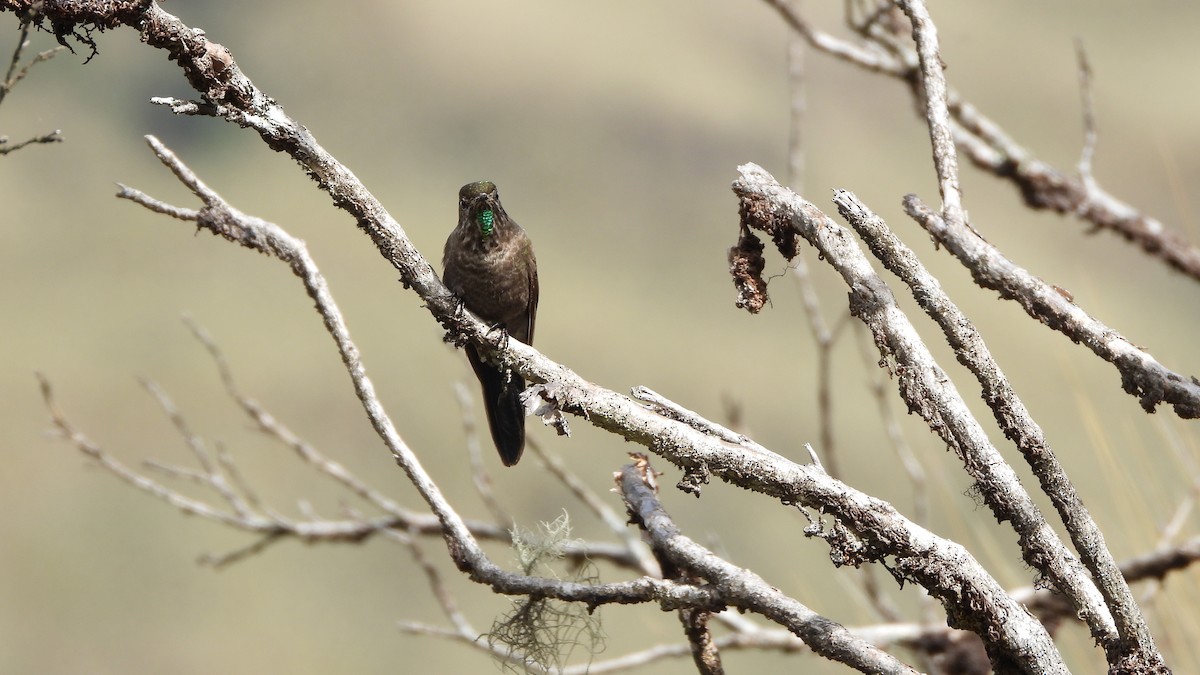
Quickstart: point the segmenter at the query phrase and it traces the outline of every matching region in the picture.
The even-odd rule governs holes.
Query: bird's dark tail
[[[507,378],[504,370],[482,360],[472,345],[467,345],[465,349],[474,371],[482,386],[484,405],[493,441],[505,466],[514,466],[521,457],[525,443],[524,412],[520,397],[525,388],[525,382],[518,374],[509,372]]]

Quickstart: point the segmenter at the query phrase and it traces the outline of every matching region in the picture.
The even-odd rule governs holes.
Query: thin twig
[[[662,579],[663,571],[645,544],[640,539],[636,531],[626,526],[628,521],[623,518],[588,487],[580,478],[570,471],[561,459],[546,451],[535,439],[531,438],[528,442],[535,455],[542,461],[550,473],[556,478],[608,528],[625,546],[631,558],[638,561],[640,574]]]
[[[454,390],[462,415],[462,421],[471,472],[475,489],[494,520],[498,523],[512,523],[513,519],[496,498],[490,473],[484,461],[473,409],[473,398],[462,381],[455,381]]]
[[[220,511],[201,501],[186,497],[128,468],[74,427],[68,420],[54,397],[50,382],[39,373],[38,377],[45,404],[50,413],[54,427],[58,434],[108,471],[127,483],[168,503],[185,513],[198,516],[240,529],[263,531],[273,531],[277,529],[277,524],[264,519],[242,517],[237,514]]]
[[[266,410],[255,400],[244,394],[238,386],[228,362],[223,353],[210,334],[190,317],[186,316],[182,319],[193,335],[204,347],[212,359],[227,393],[254,422],[259,430],[276,439],[291,449],[308,464],[342,484],[354,494],[377,507],[384,512],[410,521],[414,514],[379,491],[369,486],[342,465],[327,458],[313,446],[302,439],[289,428]]]
[[[1187,491],[1180,499],[1172,515],[1160,529],[1157,545],[1159,550],[1167,549],[1178,536],[1195,511],[1197,502],[1200,498],[1200,467],[1179,436],[1166,422],[1160,420],[1160,427],[1167,438],[1166,442],[1181,465],[1180,469],[1193,479]],[[1152,603],[1165,586],[1164,581],[1160,579],[1144,588],[1138,602],[1146,609],[1148,604]]]
[[[0,155],[5,155],[18,150],[32,144],[45,144],[50,143],[61,142],[65,139],[61,134],[61,130],[54,130],[54,131],[38,136],[33,137],[16,143],[9,144],[6,137],[0,137]]]
[[[167,393],[156,383],[150,379],[141,378],[140,383],[156,401],[170,420],[201,467],[206,475],[215,476],[215,466],[209,455],[208,451],[199,435],[192,431],[185,417]],[[220,491],[220,486],[214,485]]]
[[[235,462],[231,453],[227,451],[223,444],[218,442],[216,446],[216,458],[224,473],[229,479],[236,491],[243,496],[246,505],[253,508],[259,508],[260,502],[256,493],[242,475]]]
[[[235,549],[223,554],[205,554],[198,559],[199,563],[216,569],[220,569],[254,556],[262,552],[270,546],[280,542],[284,539],[287,533],[282,530],[278,530],[265,533],[249,545]]]
[[[750,443],[749,439],[719,424],[708,419],[644,386],[636,386],[631,391],[632,398],[647,404],[649,408],[668,418],[679,421],[700,431],[717,437],[726,442],[734,444]]]
[[[450,591],[444,582],[440,573],[425,553],[415,530],[402,533],[396,530],[389,530],[388,536],[406,546],[425,576],[428,585],[443,611],[459,633],[472,639],[478,639],[480,634],[470,623],[459,608]]]
[[[807,113],[805,66],[806,43],[801,36],[793,35],[788,39],[788,79],[790,95],[789,100],[788,183],[798,191],[802,191],[804,187],[806,168],[804,125]]]
[[[22,21],[20,29],[20,33],[3,81],[0,81],[0,104],[7,96],[29,73],[32,67],[50,59],[65,48],[59,47],[40,52],[25,65],[19,66],[22,54],[29,45],[29,35],[33,25],[31,21]],[[44,144],[64,141],[61,130],[56,130],[36,136],[12,144],[6,136],[0,136],[0,156],[6,155],[32,144]]]
[[[289,537],[309,542],[360,542],[378,534],[400,529],[426,536],[443,536],[442,526],[434,516],[402,512],[404,517],[388,516],[383,518],[336,521],[328,520],[294,521],[269,510],[265,516],[252,510],[245,513],[230,513],[213,507],[206,502],[188,497],[128,468],[73,427],[54,398],[49,381],[39,374],[43,397],[57,433],[106,470],[127,483],[160,499],[185,513],[260,535],[254,543],[226,554],[203,556],[201,562],[219,567],[241,560]],[[638,568],[624,547],[578,541],[564,542],[563,556],[573,562],[606,560],[624,568]],[[174,477],[180,477],[209,486],[211,477],[203,472],[149,461],[147,467]],[[468,520],[467,526],[475,536],[495,541],[511,542],[511,535],[504,527]]]
[[[897,4],[901,7],[912,23],[912,32],[919,61],[925,116],[928,123],[934,162],[942,203],[942,216],[951,227],[959,228],[967,226],[959,181],[957,153],[951,126],[951,119],[947,103],[948,91],[936,28],[922,0],[898,0]]]
[[[1075,44],[1078,63],[1078,74],[1080,90],[1082,116],[1085,138],[1078,166],[1078,170],[1086,190],[1095,191],[1097,187],[1092,171],[1092,165],[1097,139],[1094,96],[1092,86],[1092,70],[1081,38],[1077,38]]]
[[[720,654],[720,650],[709,627],[709,622],[712,616],[710,612],[688,608],[680,610],[678,614],[686,638],[691,649],[694,664],[699,675],[724,675],[725,671]]]

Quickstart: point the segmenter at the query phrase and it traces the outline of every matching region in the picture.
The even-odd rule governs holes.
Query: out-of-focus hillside
[[[112,197],[118,181],[187,207],[196,203],[144,146],[143,134],[156,134],[238,208],[278,223],[307,242],[342,305],[369,371],[406,439],[466,512],[484,514],[471,488],[453,382],[472,380],[464,357],[442,343],[440,330],[345,215],[288,159],[267,149],[253,133],[213,119],[174,117],[151,96],[191,96],[177,68],[126,29],[97,34],[98,56],[62,54],[37,68],[0,106],[0,132],[15,140],[60,127],[67,141],[0,157],[0,514],[0,673],[386,673],[420,662],[422,672],[491,672],[489,660],[459,645],[398,635],[401,618],[444,623],[407,552],[379,540],[357,547],[280,545],[218,573],[194,563],[200,555],[248,545],[247,537],[178,513],[94,469],[73,449],[51,439],[33,371],[49,376],[66,411],[92,438],[132,465],[149,456],[186,465],[188,452],[137,378],[154,379],[172,394],[197,432],[231,451],[264,500],[294,515],[302,498],[321,514],[339,515],[344,495],[252,429],[224,393],[209,359],[178,319],[185,311],[221,342],[243,389],[325,452],[414,508],[418,500],[369,428],[309,300],[284,266]],[[725,400],[738,400],[756,440],[791,457],[816,440],[814,350],[792,280],[775,279],[772,306],[755,318],[735,309],[725,256],[737,233],[734,167],[750,160],[784,178],[788,132],[787,31],[764,2],[376,2],[344,3],[212,0],[164,6],[227,47],[244,71],[366,183],[438,268],[461,184],[484,177],[498,183],[508,209],[536,242],[542,288],[536,347],[590,379],[619,391],[642,384],[718,420]],[[937,203],[926,132],[902,86],[812,53],[808,56],[805,195],[828,206],[832,188],[852,189],[910,243],[975,322],[1076,480],[1119,558],[1147,551],[1192,485],[1175,447],[1196,458],[1200,434],[1167,412],[1147,417],[1120,388],[1114,370],[971,283],[968,275],[901,214],[900,198],[911,191]],[[1200,5],[1126,2],[968,2],[933,3],[951,83],[1039,157],[1066,170],[1074,166],[1082,143],[1074,39],[1082,39],[1095,72],[1098,180],[1127,201],[1200,240],[1193,186],[1200,184]],[[1108,235],[1086,236],[1079,221],[1025,211],[1015,190],[967,168],[965,202],[976,228],[1028,270],[1071,291],[1082,306],[1180,372],[1199,373],[1200,288]],[[849,570],[830,572],[825,545],[804,539],[802,518],[717,483],[698,500],[664,489],[664,498],[681,525],[808,604],[846,623],[874,620]],[[876,423],[858,347],[848,338],[835,351],[837,436],[847,481],[909,510],[912,492]],[[938,489],[932,528],[965,544],[1008,585],[1028,584],[1028,571],[1012,552],[1011,533],[974,505],[952,456],[926,430],[906,419],[904,429]],[[581,537],[604,532],[529,460],[494,475],[496,490],[524,528],[570,509]],[[1179,673],[1200,670],[1197,574],[1176,577],[1154,611],[1155,632]],[[531,423],[531,433],[603,495],[631,446],[578,421],[569,440]],[[653,641],[679,641],[675,617],[642,608],[604,609],[610,656]],[[506,604],[451,575],[451,586],[480,628]],[[845,288],[826,267],[810,259],[830,319],[846,313]],[[733,654],[729,670],[779,669],[786,655]],[[813,22],[838,31],[840,3],[805,3]],[[15,17],[0,13],[0,54],[6,64],[18,34]],[[943,349],[943,364],[975,404],[974,386]],[[690,672],[691,664],[677,661],[644,672]],[[843,672],[813,659],[804,672]],[[913,319],[932,341],[937,328]],[[39,33],[34,50],[54,46]]]

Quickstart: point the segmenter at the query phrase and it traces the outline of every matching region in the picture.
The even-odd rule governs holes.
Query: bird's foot
[[[500,322],[491,325],[485,334],[486,337],[490,337],[492,333],[498,330],[501,332],[500,347],[502,349],[508,349],[509,346],[510,336],[504,323]]]
[[[443,338],[444,343],[452,344],[456,347],[462,347],[466,345],[468,341],[465,335],[462,321],[465,311],[465,303],[462,298],[455,296],[455,309],[452,316],[452,320],[442,324],[448,330]]]

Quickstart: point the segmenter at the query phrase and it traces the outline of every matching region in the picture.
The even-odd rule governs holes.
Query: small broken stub
[[[683,492],[699,498],[703,486],[709,482],[710,472],[706,465],[699,465],[686,468],[684,474],[676,484],[677,489]]]
[[[521,394],[526,414],[531,414],[541,418],[543,424],[554,429],[561,436],[570,436],[569,422],[562,408],[562,398],[563,390],[561,386],[553,383],[540,383],[529,387]]]

